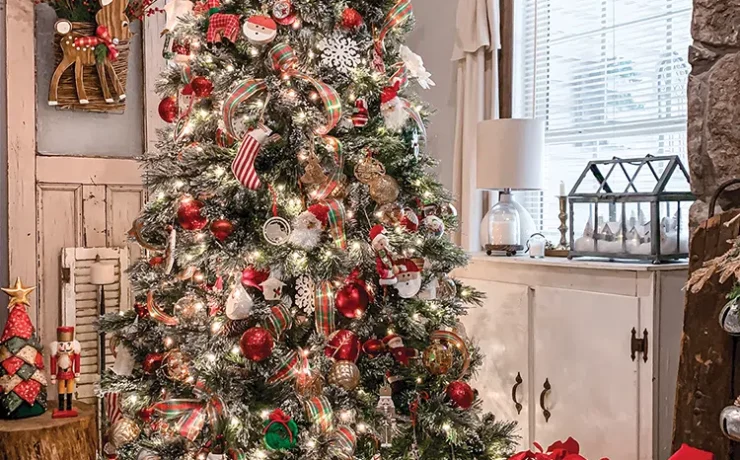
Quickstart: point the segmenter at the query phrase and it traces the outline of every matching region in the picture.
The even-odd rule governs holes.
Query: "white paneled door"
[[[533,414],[533,439],[546,447],[554,441],[571,436],[580,441],[583,455],[587,458],[638,459],[638,365],[640,357],[634,362],[630,356],[632,327],[639,328],[639,298],[553,288],[536,288],[534,293],[533,322],[534,356],[533,377],[535,401],[531,403]]]
[[[484,292],[487,296],[482,307],[469,310],[468,315],[462,318],[467,334],[481,349],[485,356],[481,367],[473,384],[483,401],[484,411],[493,413],[499,420],[517,421],[521,447],[529,446],[529,416],[531,404],[529,399],[528,336],[528,303],[529,290],[527,286],[472,279],[462,279],[463,283]]]

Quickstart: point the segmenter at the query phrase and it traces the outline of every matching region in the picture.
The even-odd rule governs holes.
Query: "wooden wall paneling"
[[[38,182],[47,183],[70,183],[90,185],[132,185],[141,184],[141,173],[138,162],[132,159],[97,158],[60,156],[48,156],[44,155],[36,158],[37,173],[36,178]]]
[[[83,239],[82,246],[87,247],[95,247],[106,246],[107,236],[106,237],[107,223],[106,214],[107,210],[106,201],[106,187],[103,185],[83,185]]]
[[[38,279],[39,306],[41,314],[37,323],[41,341],[45,345],[56,340],[56,327],[61,324],[61,250],[65,247],[73,247],[82,245],[83,225],[82,226],[83,201],[82,185],[74,184],[39,184],[37,189],[38,211],[39,256]]]
[[[13,278],[20,276],[26,285],[37,285],[37,259],[36,236],[35,143],[35,76],[34,57],[35,53],[34,28],[34,3],[27,0],[6,0],[5,5],[5,46],[6,64],[5,68],[7,125],[7,170],[8,204],[8,254],[9,276]],[[29,311],[32,321],[38,325],[38,301]]]
[[[141,248],[137,245],[128,241],[128,232],[134,220],[139,214],[145,203],[146,194],[142,186],[108,186],[106,190],[107,216],[107,246],[112,247],[128,247],[131,260],[133,262],[141,256]]]

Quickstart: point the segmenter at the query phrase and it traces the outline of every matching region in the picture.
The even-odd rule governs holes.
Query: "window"
[[[529,208],[535,220],[551,238],[556,236],[559,223],[557,199],[560,181],[564,181],[568,193],[589,160],[615,157],[630,158],[652,155],[679,155],[686,165],[686,86],[690,69],[688,54],[692,0],[515,0],[517,6],[514,81],[514,116],[529,118],[544,118],[546,122],[545,184],[542,191],[527,193],[522,203]]]

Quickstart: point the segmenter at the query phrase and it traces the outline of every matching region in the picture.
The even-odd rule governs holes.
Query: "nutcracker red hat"
[[[57,340],[60,342],[70,342],[74,340],[74,327],[70,326],[61,326],[57,328]]]
[[[274,20],[267,16],[261,15],[256,15],[248,18],[246,22],[250,24],[262,27],[266,29],[273,30],[277,30],[277,25]]]
[[[400,82],[396,81],[392,86],[387,87],[382,90],[380,100],[382,104],[388,103],[398,96],[398,92],[400,88]]]
[[[395,334],[390,334],[383,339],[383,343],[390,349],[398,348],[404,346],[403,339],[399,335]]]
[[[370,240],[373,241],[380,235],[385,233],[385,227],[379,224],[377,224],[371,228],[369,235]]]

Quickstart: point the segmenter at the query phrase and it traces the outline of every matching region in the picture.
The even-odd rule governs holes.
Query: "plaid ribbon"
[[[178,318],[169,315],[164,312],[154,301],[153,295],[153,291],[149,290],[147,294],[147,309],[149,313],[151,318],[165,325],[170,326],[175,326],[179,324]]]
[[[304,372],[308,367],[308,361],[300,349],[298,350],[289,352],[284,358],[276,371],[267,381],[268,384],[273,385],[291,380],[297,377],[300,372]]]
[[[321,81],[299,72],[293,69],[286,71],[287,75],[296,77],[311,84],[316,90],[322,102],[327,118],[326,124],[317,128],[316,131],[319,135],[326,135],[337,125],[341,117],[342,113],[341,99],[335,89]]]
[[[462,355],[464,361],[463,364],[463,368],[459,379],[465,376],[470,365],[470,359],[468,347],[462,338],[454,332],[446,330],[438,330],[430,333],[430,341],[436,341],[447,342],[459,350]]]
[[[403,98],[398,98],[400,99],[404,109],[409,115],[413,119],[417,126],[420,134],[423,139],[426,139],[426,129],[423,121],[419,113],[407,99]]]
[[[295,68],[298,62],[298,59],[293,49],[290,45],[283,43],[274,45],[269,52],[273,65],[274,70],[285,71],[290,70]]]
[[[192,71],[190,65],[185,65],[181,66],[181,77],[182,83],[186,84],[184,85],[189,85],[192,80]]]
[[[375,54],[382,57],[384,50],[384,41],[386,36],[393,28],[401,25],[413,15],[413,9],[411,0],[398,0],[398,1],[387,14],[383,24],[379,33],[375,40]]]
[[[304,404],[307,416],[308,419],[323,433],[330,431],[333,427],[333,410],[329,401],[324,395],[307,400]]]
[[[248,100],[254,96],[266,90],[267,86],[263,80],[250,79],[240,83],[228,96],[224,103],[222,111],[222,118],[224,122],[224,127],[227,133],[235,139],[239,137],[236,132],[233,122],[237,107],[242,103]]]
[[[215,43],[219,42],[224,38],[233,43],[237,42],[240,26],[239,15],[230,14],[216,13],[210,16],[209,21],[206,38],[208,43]]]
[[[341,249],[347,249],[347,241],[344,229],[345,215],[345,210],[344,206],[340,200],[332,199],[328,199],[321,202],[329,208],[328,216],[329,224],[329,229],[335,244]]]
[[[291,314],[287,307],[281,303],[271,308],[270,314],[266,318],[264,326],[276,339],[281,336],[283,332],[291,328],[293,323]]]
[[[334,431],[331,437],[329,452],[332,456],[341,460],[352,460],[354,457],[354,452],[356,448],[356,435],[352,428],[345,426],[341,426]]]
[[[192,442],[199,436],[207,420],[213,428],[224,414],[224,403],[206,387],[202,381],[198,381],[194,388],[194,393],[203,399],[171,399],[156,403],[151,407],[157,415],[168,421],[175,420],[173,427],[179,434]]]
[[[74,43],[75,47],[83,47],[88,46],[93,47],[102,44],[106,46],[107,50],[107,56],[110,61],[116,61],[118,57],[119,53],[106,26],[100,25],[96,29],[94,36],[76,37]]]
[[[225,148],[229,148],[233,146],[236,142],[236,138],[232,137],[224,128],[218,128],[216,132],[216,142],[219,147]]]
[[[405,85],[408,81],[408,73],[406,65],[402,62],[398,62],[392,66],[397,70],[391,75],[390,80],[391,86],[397,82],[398,82],[401,87]]]
[[[336,137],[325,135],[321,137],[327,145],[328,148],[334,152],[335,161],[337,166],[329,181],[319,187],[316,191],[311,194],[312,198],[316,201],[322,201],[329,197],[339,184],[340,180],[343,175],[344,165],[344,160],[343,145]]]
[[[315,322],[316,330],[328,337],[336,329],[335,318],[335,303],[334,299],[335,295],[332,288],[332,282],[325,280],[317,285],[314,298],[315,308]]]

